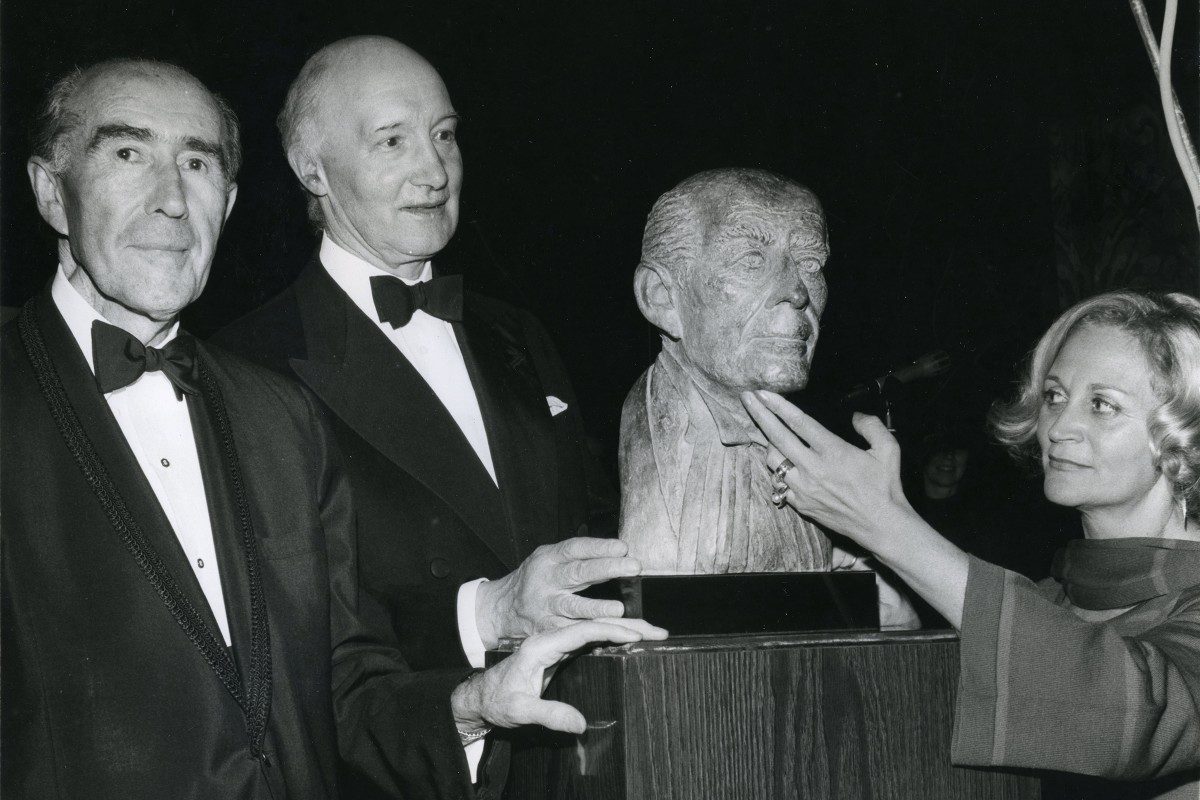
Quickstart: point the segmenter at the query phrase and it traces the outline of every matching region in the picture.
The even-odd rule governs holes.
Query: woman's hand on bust
[[[794,466],[784,473],[787,503],[797,511],[847,536],[872,552],[958,629],[961,625],[968,572],[968,556],[929,527],[913,510],[904,497],[899,478],[900,448],[878,418],[856,414],[853,427],[867,440],[870,449],[862,450],[840,439],[782,398],[767,391],[742,394],[743,402],[772,445],[768,451],[768,466],[774,471],[786,457]]]
[[[900,447],[878,418],[856,413],[852,424],[871,446],[864,450],[845,442],[778,395],[763,390],[743,393],[742,400],[750,414],[772,445],[768,452],[767,466],[774,471],[786,457],[794,466],[783,475],[787,488],[786,500],[796,511],[852,539],[871,550],[877,549],[891,521],[899,514],[911,513],[900,484]]]

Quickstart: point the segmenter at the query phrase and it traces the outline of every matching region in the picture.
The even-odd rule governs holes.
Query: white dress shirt
[[[455,421],[497,487],[497,478],[477,397],[452,325],[421,310],[416,310],[407,325],[396,328],[387,323],[380,322],[370,285],[371,277],[392,275],[347,251],[326,234],[321,243],[319,259],[327,273],[349,298],[404,356],[426,382]],[[481,578],[462,584],[457,595],[457,618],[460,640],[465,656],[474,668],[484,667],[485,648],[478,630],[475,608],[477,588],[485,579]],[[475,780],[484,741],[479,740],[465,747],[471,778]],[[410,285],[430,280],[432,276],[431,262],[426,261],[417,280],[401,279]]]
[[[371,277],[392,275],[342,248],[327,235],[323,239],[320,250],[320,261],[330,276],[352,301],[385,335],[413,366],[433,391],[457,424],[494,482],[498,484],[479,405],[452,324],[418,309],[407,324],[398,328],[379,321],[370,285]],[[417,280],[403,280],[408,286],[427,281],[432,277],[431,262],[426,262]]]
[[[209,512],[194,434],[186,402],[179,399],[171,382],[161,371],[147,371],[132,384],[108,393],[104,397],[167,518],[199,583],[227,646],[232,643]],[[70,283],[60,265],[52,283],[51,296],[93,373],[95,369],[92,348],[92,323],[97,320],[107,322]],[[178,335],[177,322],[159,346],[164,345]]]

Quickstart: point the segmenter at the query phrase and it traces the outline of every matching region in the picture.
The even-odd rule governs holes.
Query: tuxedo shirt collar
[[[60,262],[51,285],[51,297],[77,344],[80,348],[88,366],[94,374],[95,370],[91,333],[93,324],[96,320],[115,325],[96,310],[78,291],[70,282]],[[178,335],[179,324],[177,320],[168,331],[166,337],[155,346],[162,347]]]
[[[375,276],[398,277],[370,263],[340,246],[326,232],[323,236],[319,252],[320,263],[333,281],[348,295],[353,303],[372,321],[378,321],[378,314],[375,305],[370,283],[370,279]],[[432,261],[425,261],[420,273],[415,280],[399,278],[410,285],[430,280],[432,276]]]
[[[375,276],[395,277],[346,250],[325,234],[319,252],[319,260],[326,273],[351,302],[409,363],[456,425],[494,485],[499,483],[487,428],[484,422],[477,384],[473,381],[454,325],[420,310],[415,311],[409,324],[396,328],[379,320],[370,281]],[[432,278],[432,263],[426,260],[416,280],[404,282],[411,284]]]

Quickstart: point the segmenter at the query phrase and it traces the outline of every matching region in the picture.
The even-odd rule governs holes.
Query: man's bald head
[[[285,153],[302,143],[313,147],[321,135],[321,114],[338,112],[336,106],[330,109],[326,104],[332,90],[337,106],[343,102],[347,93],[364,84],[364,79],[390,68],[417,77],[437,74],[431,64],[412,48],[386,36],[365,35],[345,38],[325,46],[308,59],[289,89],[284,107],[276,119]]]
[[[457,117],[442,79],[428,61],[407,46],[383,36],[361,36],[335,41],[312,56],[293,83],[278,121],[289,163],[307,192],[309,219],[336,243],[375,266],[407,276],[444,247],[456,229],[462,166],[456,138]]]

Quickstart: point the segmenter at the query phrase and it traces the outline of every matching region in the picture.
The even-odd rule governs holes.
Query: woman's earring
[[[1188,521],[1188,517],[1187,498],[1181,498],[1181,504],[1183,516],[1184,527],[1184,531],[1187,531]]]

